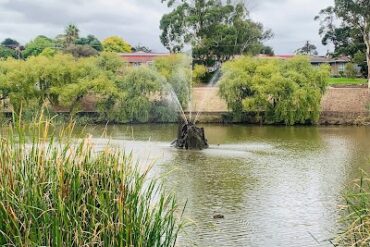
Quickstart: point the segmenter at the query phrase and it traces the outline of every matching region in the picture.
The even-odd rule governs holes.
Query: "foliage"
[[[367,65],[366,74],[370,75],[369,67],[370,59],[370,53],[368,52],[370,49],[370,15],[368,15],[370,9],[370,5],[368,1],[360,0],[335,0],[334,5],[322,10],[315,20],[320,20],[321,27],[319,32],[324,36],[323,41],[324,45],[328,41],[333,42],[337,55],[340,51],[343,54],[350,55],[352,58],[359,50],[366,55]],[[335,26],[336,19],[339,19],[340,27]],[[369,83],[370,81],[370,76],[369,77]]]
[[[117,84],[118,90],[122,90],[124,93],[119,100],[119,107],[121,116],[128,121],[139,122],[147,122],[149,119],[149,115],[152,105],[151,98],[159,95],[162,89],[164,78],[158,74],[155,70],[144,66],[140,66],[142,67],[129,68],[125,75]]]
[[[89,35],[86,37],[78,38],[75,42],[76,45],[85,45],[89,46],[93,48],[98,52],[103,51],[103,46],[101,42],[93,35]]]
[[[65,29],[64,40],[64,47],[67,47],[75,43],[76,41],[79,37],[79,30],[77,26],[73,24],[69,24]]]
[[[57,50],[49,47],[44,49],[43,50],[40,54],[40,56],[52,57],[56,55],[57,54]]]
[[[362,177],[354,182],[352,186],[348,188],[344,195],[346,205],[342,206],[343,214],[341,221],[341,225],[343,225],[343,229],[338,235],[338,236],[335,242],[341,246],[368,246],[370,243],[369,235],[370,237],[370,182],[368,174],[363,173]]]
[[[196,84],[199,84],[203,82],[205,77],[208,72],[208,70],[206,66],[202,65],[195,64],[192,73],[192,82]]]
[[[42,53],[44,49],[48,48],[50,49],[54,49],[55,45],[53,40],[45,36],[39,35],[41,36],[38,36],[33,40],[26,44],[24,51],[22,52],[24,57],[27,58],[31,56],[36,56]]]
[[[176,213],[178,207],[175,199],[172,195],[166,194],[157,180],[148,178],[149,168],[141,171],[135,166],[130,157],[110,147],[105,147],[102,152],[96,152],[89,138],[77,141],[69,137],[73,131],[72,127],[68,126],[59,132],[52,132],[49,128],[49,122],[41,122],[28,126],[20,124],[15,127],[10,127],[7,134],[0,134],[0,158],[1,162],[0,185],[0,246],[109,246],[170,247],[174,246],[179,231],[182,227],[182,223]]]
[[[230,0],[225,4],[221,1],[210,1],[198,0],[192,1],[186,0],[184,1],[168,1],[168,6],[175,8],[169,14],[165,14],[161,20],[160,27],[162,31],[160,38],[163,45],[171,52],[178,52],[182,50],[186,44],[192,45],[194,62],[198,64],[213,65],[218,62],[223,62],[228,60],[236,55],[251,52],[256,52],[256,46],[259,47],[257,54],[261,48],[263,40],[271,36],[270,31],[264,32],[262,24],[254,22],[249,18],[248,12],[243,2],[232,4]]]
[[[117,54],[110,52],[102,52],[97,56],[85,58],[75,58],[70,55],[60,53],[52,54],[47,54],[45,49],[42,56],[32,56],[25,60],[10,59],[6,60],[0,60],[0,99],[2,103],[9,102],[15,113],[22,111],[28,115],[34,115],[34,109],[39,109],[43,105],[50,106],[50,111],[57,110],[68,111],[73,118],[79,110],[88,108],[97,110],[101,121],[128,122],[145,122],[153,118],[165,120],[177,115],[171,106],[179,107],[175,102],[167,102],[171,91],[175,92],[183,106],[187,105],[190,96],[191,80],[191,64],[190,59],[182,55],[175,55],[162,58],[155,62],[153,66],[141,66],[134,68],[125,66],[122,60]],[[91,98],[93,104],[89,103]]]
[[[0,45],[0,59],[3,58],[7,58],[11,57],[16,58],[17,54],[16,53],[13,49],[6,47],[2,45]]]
[[[145,46],[139,44],[137,45],[133,48],[131,49],[136,52],[140,52],[151,53],[152,51],[151,49]]]
[[[77,58],[83,57],[87,57],[94,56],[98,54],[98,51],[90,46],[88,45],[76,45],[72,44],[65,48],[64,51],[65,53],[70,54]]]
[[[97,66],[102,70],[111,72],[114,74],[115,74],[122,68],[124,64],[121,58],[116,54],[109,52],[102,52],[97,59]]]
[[[15,40],[10,38],[7,38],[1,42],[1,45],[11,49],[15,49],[19,47],[20,46],[19,42]]]
[[[275,54],[273,48],[269,46],[263,46],[261,49],[260,54],[268,55],[270,56],[274,56]]]
[[[124,53],[128,53],[132,51],[132,46],[120,37],[118,36],[112,36],[107,38],[102,42],[105,51],[109,52]]]
[[[315,122],[319,119],[321,97],[325,90],[327,78],[329,74],[329,69],[326,65],[318,69],[312,67],[307,57],[297,57],[289,60],[267,59],[262,59],[247,57],[245,56],[226,63],[222,68],[223,74],[220,81],[220,96],[225,99],[229,107],[233,112],[237,118],[241,118],[242,113],[246,111],[258,113],[259,118],[263,113],[266,123],[283,123],[291,125],[298,123]]]
[[[69,109],[73,113],[81,100],[84,96],[90,93],[94,93],[99,97],[112,93],[115,84],[105,71],[99,68],[96,63],[95,59],[88,58],[76,60],[71,56],[67,55],[58,54],[53,57],[40,56],[36,57],[32,57],[25,61],[8,60],[0,62],[0,90],[4,98],[9,98],[15,112],[19,112],[22,107],[32,107],[30,103],[35,102],[40,105],[49,102],[54,105],[61,104]]]
[[[185,55],[181,54],[173,54],[165,57],[157,58],[154,62],[154,66],[159,73],[166,79],[168,88],[167,91],[173,90],[177,97],[180,103],[183,107],[187,106],[190,97],[191,89],[192,78],[191,73],[191,58]]]
[[[345,66],[345,73],[347,78],[356,78],[356,77],[358,73],[356,72],[358,72],[356,67],[355,64],[351,63],[347,63]]]
[[[295,53],[299,55],[318,55],[317,48],[316,46],[312,44],[308,41],[307,41],[305,45],[302,47],[296,50]]]

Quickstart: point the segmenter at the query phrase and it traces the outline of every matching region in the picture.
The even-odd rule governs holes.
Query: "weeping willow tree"
[[[191,57],[184,54],[173,54],[173,55],[157,58],[154,62],[154,66],[157,71],[166,79],[166,84],[172,88],[178,99],[182,107],[186,107],[190,99],[192,78],[192,72]]]
[[[252,112],[257,113],[257,118],[270,124],[275,123],[284,123],[287,125],[293,125],[299,123],[314,123],[318,121],[320,113],[320,104],[322,96],[325,91],[329,70],[328,66],[314,67],[310,64],[308,58],[304,57],[296,57],[288,60],[268,59],[261,59],[244,56],[224,64],[222,68],[223,75],[220,81],[220,96],[227,101],[228,107],[233,111],[235,118],[240,118],[244,112]]]
[[[150,116],[150,112],[153,104],[154,98],[159,96],[165,80],[158,72],[151,68],[146,66],[129,68],[121,79],[121,80],[117,82],[117,88],[123,92],[122,96],[117,102],[116,108],[119,108],[118,114],[115,118],[122,121],[137,122],[147,122]]]

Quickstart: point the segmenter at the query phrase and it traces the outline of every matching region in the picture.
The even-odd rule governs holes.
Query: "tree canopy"
[[[267,59],[260,59],[245,56],[225,63],[222,68],[222,76],[220,82],[220,96],[225,99],[229,107],[233,112],[235,117],[240,118],[243,112],[256,112],[259,118],[267,123],[284,123],[288,125],[292,125],[298,123],[316,122],[319,118],[321,98],[324,92],[329,71],[327,66],[320,67],[320,69],[314,68],[306,57],[297,57],[289,60]]]
[[[120,37],[118,36],[113,36],[106,38],[102,43],[105,51],[110,52],[123,53],[127,53],[132,51],[132,49],[131,45]]]
[[[76,58],[68,54],[58,53],[54,54],[47,52],[48,47],[38,56],[31,56],[24,60],[18,60],[11,58],[0,60],[0,99],[2,103],[9,102],[16,114],[21,110],[30,114],[41,106],[50,106],[49,111],[61,109],[69,111],[71,115],[75,115],[82,107],[87,97],[95,99],[97,105],[96,109],[102,121],[131,122],[144,122],[154,118],[159,121],[171,119],[176,116],[174,105],[168,102],[169,88],[173,89],[184,106],[188,101],[190,92],[191,74],[191,65],[189,59],[180,54],[163,58],[155,62],[153,66],[144,65],[133,68],[127,66],[117,54],[110,52],[103,52],[98,56],[83,58]]]
[[[317,48],[314,44],[312,44],[308,41],[307,41],[304,46],[296,50],[295,53],[299,55],[318,55]]]
[[[75,42],[76,45],[87,45],[93,48],[97,51],[103,51],[103,46],[101,42],[93,35],[92,36],[91,34],[86,37],[82,37],[77,39]]]
[[[363,56],[367,62],[367,73],[370,83],[370,72],[368,68],[370,63],[370,2],[367,0],[334,0],[334,6],[330,6],[320,11],[319,15],[315,19],[320,21],[321,26],[319,32],[323,37],[322,44],[326,44],[329,42],[333,43],[335,47],[335,53],[341,55],[349,55],[354,59],[355,53],[359,57],[358,51],[364,54]],[[336,24],[336,21],[340,23],[339,28]]]
[[[1,45],[8,48],[13,49],[15,49],[20,46],[20,43],[19,42],[15,40],[10,38],[7,38],[1,42]]]
[[[209,65],[213,65],[217,62],[223,62],[228,60],[236,55],[248,53],[252,54],[259,53],[263,46],[262,41],[270,37],[271,31],[264,31],[262,24],[252,21],[249,17],[248,11],[242,1],[234,4],[229,1],[225,2],[218,0],[201,0],[189,1],[191,0],[178,1],[171,0],[167,2],[169,7],[173,7],[172,11],[162,17],[160,25],[162,32],[160,38],[163,45],[171,52],[179,52],[187,45],[191,45],[195,63]]]
[[[45,36],[41,35],[39,36],[38,36],[33,40],[26,44],[25,48],[23,51],[23,56],[26,58],[30,56],[36,56],[42,53],[44,49],[48,48],[55,49],[55,44],[53,40]]]

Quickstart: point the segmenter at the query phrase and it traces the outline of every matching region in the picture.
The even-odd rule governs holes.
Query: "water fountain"
[[[189,115],[189,119],[187,118],[185,113],[180,103],[176,94],[171,86],[169,86],[169,93],[170,99],[177,107],[178,111],[181,115],[182,119],[179,125],[177,136],[177,139],[173,141],[171,145],[179,149],[194,150],[196,149],[201,150],[205,149],[209,147],[208,142],[205,136],[204,128],[197,127],[196,124],[200,115],[202,110],[205,103],[209,97],[209,93],[206,93],[202,99],[200,106],[197,111],[194,119],[192,119],[193,110],[191,102],[188,106]],[[207,87],[214,87],[218,81],[220,75],[220,71],[218,66],[214,74]]]
[[[188,150],[195,149],[202,150],[208,148],[208,142],[206,138],[205,137],[204,128],[197,127],[194,123],[190,122],[179,125],[178,131],[177,138],[172,144],[174,146],[179,149],[184,149]]]

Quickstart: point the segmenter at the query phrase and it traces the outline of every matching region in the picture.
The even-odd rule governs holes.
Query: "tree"
[[[299,55],[318,55],[317,48],[316,46],[312,44],[308,41],[307,41],[305,45],[303,47],[296,50],[295,53]]]
[[[89,35],[85,38],[86,37],[78,38],[75,42],[75,44],[80,45],[87,45],[95,49],[95,50],[99,52],[103,50],[103,46],[101,42],[93,35]]]
[[[11,59],[0,62],[0,91],[1,99],[8,99],[17,113],[21,108],[25,111],[34,109],[48,102],[55,106],[61,105],[68,108],[72,115],[76,112],[81,101],[87,94],[94,94],[99,103],[107,99],[110,95],[115,93],[115,79],[111,73],[98,66],[95,57],[76,59],[70,55],[60,54],[51,57],[45,56],[33,56],[26,60],[17,60]]]
[[[288,125],[292,125],[296,123],[316,122],[319,119],[321,98],[326,88],[326,82],[329,75],[329,66],[324,66],[319,69],[312,67],[307,57],[297,57],[289,60],[269,59],[262,59],[247,57],[244,56],[228,62],[223,65],[222,70],[223,74],[220,81],[220,96],[225,99],[229,107],[233,112],[235,117],[240,119],[243,112],[255,112],[260,120],[264,120],[268,123],[284,123]]]
[[[102,42],[105,51],[109,52],[124,53],[128,53],[132,51],[132,46],[120,37],[118,36],[112,36],[107,38]]]
[[[5,40],[1,42],[1,45],[11,49],[15,49],[19,47],[20,47],[20,46],[19,42],[15,40],[10,38],[6,38]]]
[[[359,38],[361,38],[366,47],[365,51],[367,64],[369,67],[370,61],[370,14],[369,16],[370,8],[370,4],[368,0],[335,0],[334,7],[329,7],[321,12],[321,14],[326,14],[326,16],[332,16],[337,18],[341,23],[341,28],[347,31],[346,38],[356,40],[356,42],[350,42],[353,43],[357,43]],[[332,32],[323,31],[323,33],[327,33],[329,37],[335,37],[330,40],[336,40],[336,34],[332,35],[337,28],[333,25],[327,25],[327,30]],[[369,68],[368,68],[367,75],[368,73],[369,86],[370,88],[370,72]],[[323,21],[322,26],[325,31],[325,26],[328,22]]]
[[[171,54],[173,55],[157,58],[154,62],[154,66],[156,69],[165,79],[164,83],[166,84],[167,90],[167,94],[172,90],[176,95],[182,107],[186,107],[190,99],[191,87],[192,82],[192,78],[191,57],[181,54]]]
[[[15,40],[10,38],[6,38],[5,40],[1,42],[1,46],[11,49],[14,51],[14,55],[13,57],[20,59],[22,54],[21,53],[23,46],[21,46],[19,42]],[[7,53],[9,52],[4,51]]]
[[[17,52],[12,49],[7,47],[6,47],[2,45],[0,45],[0,58],[6,58],[11,57],[16,58],[17,54],[15,53]]]
[[[152,105],[151,96],[158,94],[161,92],[163,85],[164,78],[160,74],[154,70],[148,67],[144,66],[134,68],[130,68],[122,79],[118,81],[117,86],[120,91],[125,92],[119,100],[119,104],[120,114],[126,121],[135,122],[145,122],[149,120],[149,116],[151,109]]]
[[[23,60],[8,59],[6,60],[0,61],[0,99],[3,100],[8,99],[15,112],[19,113],[22,108],[26,111],[34,108],[37,101],[37,92],[36,88],[37,80],[35,76],[35,72],[34,68],[30,64]]]
[[[70,45],[64,49],[64,52],[68,54],[72,54],[74,57],[78,58],[83,57],[87,57],[94,56],[98,54],[98,51],[92,47],[88,45],[78,45],[72,44]]]
[[[269,46],[263,46],[261,49],[260,54],[268,55],[270,56],[274,56],[275,54],[273,48]]]
[[[122,59],[116,54],[109,52],[101,52],[96,61],[98,67],[103,70],[106,71],[110,72],[114,74],[117,74],[119,71],[124,65],[124,63]]]
[[[33,40],[26,44],[25,48],[23,51],[23,56],[26,58],[32,56],[36,56],[42,53],[44,49],[48,48],[53,49],[55,49],[55,45],[53,40],[45,36],[41,35],[39,36],[38,36]]]
[[[163,16],[161,20],[160,27],[162,31],[160,38],[163,45],[171,52],[175,53],[180,51],[187,45],[192,45],[194,62],[200,64],[211,66],[219,62],[221,63],[228,60],[236,55],[247,53],[258,53],[262,45],[262,41],[272,36],[270,31],[264,32],[262,24],[254,22],[250,19],[245,5],[241,2],[233,5],[230,0],[225,4],[221,1],[207,0],[198,0],[192,1],[188,0],[180,1],[168,0],[168,7],[175,7],[170,13]]]
[[[53,48],[48,47],[44,49],[43,50],[40,54],[40,56],[52,57],[56,55],[57,54],[57,50]]]
[[[327,45],[331,42],[334,46],[334,51],[331,55],[335,57],[339,56],[344,55],[354,58],[354,55],[359,51],[366,53],[366,46],[363,40],[362,34],[358,29],[344,25],[345,24],[341,22],[340,26],[335,25],[338,23],[337,18],[335,11],[335,8],[330,6],[320,11],[318,16],[314,17],[316,21],[319,21],[320,25],[319,33],[322,38],[322,44]]]
[[[192,74],[192,82],[196,84],[200,84],[200,83],[204,82],[205,77],[208,72],[207,66],[201,65],[196,64],[193,69]]]
[[[65,32],[64,37],[65,47],[67,47],[72,44],[75,44],[76,41],[79,37],[79,30],[76,25],[72,24],[70,24],[65,28]]]
[[[133,48],[131,49],[135,52],[140,52],[151,53],[152,51],[151,49],[145,46],[139,44],[137,45]]]

